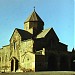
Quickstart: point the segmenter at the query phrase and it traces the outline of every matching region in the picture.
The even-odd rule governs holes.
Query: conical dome
[[[37,11],[33,11],[31,15],[26,19],[25,23],[28,22],[36,21],[43,22],[43,21],[36,12]]]

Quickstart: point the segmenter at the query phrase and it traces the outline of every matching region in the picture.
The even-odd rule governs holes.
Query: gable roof
[[[38,34],[36,38],[44,38],[48,32],[49,32],[51,28],[50,29],[46,29],[44,30],[39,34]]]
[[[53,28],[48,28],[50,29],[46,29],[41,32],[41,33],[36,36],[37,40],[39,38],[45,38],[48,33],[50,32],[52,36],[53,33],[55,37],[56,36],[57,39],[59,40],[59,39],[55,32]]]
[[[26,31],[21,29],[15,28],[15,29],[10,39],[10,41],[15,31],[16,29],[21,37],[21,40],[26,40],[32,38],[32,34]]]
[[[27,18],[25,22],[36,21],[38,21],[43,22],[43,21],[36,12],[37,11],[33,11],[31,15]]]
[[[16,28],[16,29],[20,35],[22,39],[23,40],[30,39],[32,36],[32,34],[24,30]]]

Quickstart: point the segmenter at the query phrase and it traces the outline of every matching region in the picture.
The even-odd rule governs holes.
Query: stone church
[[[10,44],[2,47],[1,49],[0,47],[0,72],[28,72],[45,71],[75,71],[75,53],[74,48],[72,52],[68,52],[67,49],[67,45],[60,42],[59,38],[58,37],[53,28],[45,29],[44,28],[44,23],[43,21],[36,12],[35,9],[29,17],[28,17],[24,23],[24,30],[16,28],[15,29],[10,39]],[[64,36],[63,38],[65,38]]]

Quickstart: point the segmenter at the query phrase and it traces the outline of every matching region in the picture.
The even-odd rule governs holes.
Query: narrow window
[[[16,43],[14,41],[14,50],[16,50]]]

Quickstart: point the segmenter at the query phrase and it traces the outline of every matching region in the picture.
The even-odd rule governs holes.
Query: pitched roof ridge
[[[35,37],[37,38],[44,38],[51,29],[52,28],[47,28],[49,29],[42,30],[42,32]]]
[[[43,21],[36,12],[37,11],[33,11],[29,17],[28,17],[24,23],[30,21],[42,21],[43,23]]]

